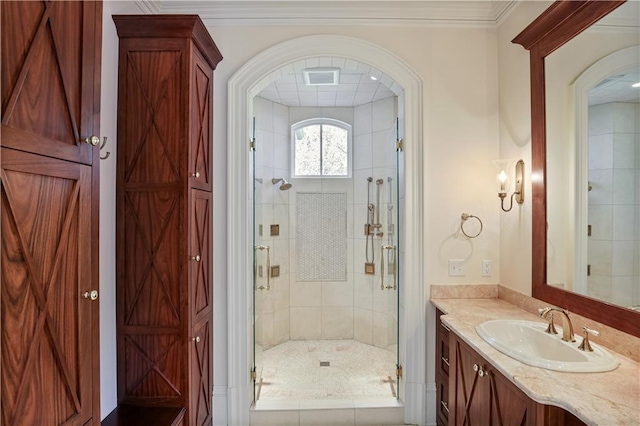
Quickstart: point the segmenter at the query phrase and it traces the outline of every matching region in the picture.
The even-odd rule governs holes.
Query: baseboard
[[[213,391],[213,400],[212,404],[213,408],[213,426],[228,426],[228,416],[227,412],[228,408],[228,400],[227,393],[228,391],[226,386],[214,386]]]
[[[437,417],[437,388],[435,382],[430,382],[426,384],[426,391],[425,395],[426,405],[426,426],[435,426]]]
[[[404,419],[405,423],[415,425],[423,426],[425,417],[424,409],[425,405],[424,399],[425,391],[425,387],[424,383],[417,383],[405,382],[405,398],[404,402],[405,410]]]

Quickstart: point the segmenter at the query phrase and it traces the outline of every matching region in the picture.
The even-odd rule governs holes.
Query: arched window
[[[297,123],[292,126],[292,168],[294,177],[350,177],[352,160],[351,126],[341,121],[323,118],[306,120]]]

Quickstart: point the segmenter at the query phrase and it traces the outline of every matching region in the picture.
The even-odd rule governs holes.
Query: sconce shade
[[[509,171],[513,164],[514,160],[510,159],[505,159],[501,160],[494,160],[493,162],[498,170],[498,175],[497,180],[499,187],[498,195],[501,200],[501,207],[504,212],[512,211],[514,197],[518,204],[523,204],[524,200],[524,163],[521,159],[516,162],[515,169],[515,188],[510,198],[510,205],[508,209],[505,209],[504,204],[504,200],[507,196],[507,193],[509,189]]]

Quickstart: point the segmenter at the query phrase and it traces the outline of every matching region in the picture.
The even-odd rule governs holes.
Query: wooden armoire
[[[184,425],[206,425],[212,422],[212,134],[213,71],[222,57],[199,17],[194,15],[114,15],[114,19],[119,37],[117,200],[117,309],[118,399],[120,405],[186,407]]]
[[[0,131],[1,181],[1,286],[0,297],[1,393],[0,422],[3,426],[26,425],[87,425],[100,423],[98,259],[99,159],[99,140],[102,3],[98,1],[0,1],[1,75],[1,101],[2,123]]]

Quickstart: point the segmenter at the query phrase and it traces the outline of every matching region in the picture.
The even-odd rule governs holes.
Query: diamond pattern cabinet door
[[[212,390],[213,386],[212,377],[212,333],[211,320],[208,318],[202,322],[195,325],[192,334],[192,342],[190,362],[191,379],[190,384],[190,396],[189,425],[202,426],[209,425],[212,420]]]
[[[210,316],[212,308],[212,269],[211,265],[212,259],[212,232],[211,228],[212,216],[212,194],[208,192],[192,189],[191,194],[190,230],[189,234],[191,255],[190,268],[190,279],[191,285],[190,292],[192,323],[197,323]],[[195,256],[199,261],[194,260]]]
[[[513,384],[473,349],[450,332],[451,362],[450,374],[453,375],[450,382],[449,401],[455,402],[455,407],[451,408],[449,419],[450,425],[479,426],[491,425],[500,426],[536,426],[537,404]],[[482,376],[474,370],[474,365],[484,372]]]
[[[94,135],[99,136],[101,24],[102,3],[98,1],[83,2],[73,1],[0,1],[2,21],[0,27],[0,38],[2,42],[1,82],[2,106],[2,146],[86,164],[91,164],[97,160],[98,149],[84,142],[85,138]]]
[[[192,48],[192,57],[190,103],[190,131],[189,160],[190,182],[192,187],[212,191],[212,158],[211,154],[212,136],[212,97],[213,71],[196,48]]]
[[[120,57],[121,69],[119,77],[118,140],[122,142],[123,158],[119,165],[124,170],[121,177],[124,184],[159,184],[180,182],[184,172],[181,168],[184,146],[181,142],[185,139],[186,132],[183,128],[180,100],[184,94],[184,56],[183,48],[184,42],[171,40],[141,42],[137,39],[125,39],[120,41]]]
[[[2,402],[1,425],[84,425],[92,421],[93,411],[99,407],[92,397],[94,386],[99,386],[92,377],[92,361],[98,346],[98,334],[92,332],[92,324],[97,316],[98,302],[84,298],[82,293],[97,289],[97,282],[92,282],[91,237],[91,167],[10,149],[2,148],[1,231],[2,235],[1,274],[1,324],[2,351],[1,388]]]
[[[489,381],[485,378],[480,378],[473,368],[474,365],[483,366],[484,364],[482,358],[461,342],[455,338],[451,340],[455,342],[452,348],[452,359],[453,375],[452,390],[454,394],[453,399],[450,395],[449,401],[455,404],[451,411],[450,424],[458,426],[479,426],[488,424],[489,416]]]

